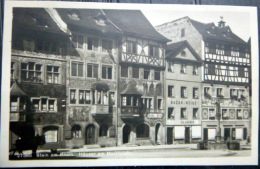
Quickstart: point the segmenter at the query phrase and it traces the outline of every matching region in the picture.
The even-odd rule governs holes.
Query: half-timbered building
[[[185,40],[187,40],[194,49],[203,60],[202,72],[202,112],[202,131],[203,139],[207,141],[215,140],[217,124],[216,99],[221,99],[220,110],[221,117],[220,118],[221,135],[224,141],[232,140],[236,140],[244,143],[250,135],[250,108],[248,103],[250,102],[250,93],[249,91],[251,84],[249,80],[251,67],[250,45],[235,34],[234,34],[229,26],[226,26],[223,17],[217,26],[213,23],[203,23],[193,20],[188,17],[184,17],[177,20],[160,25],[156,27],[159,32],[174,42]]]
[[[118,145],[128,144],[143,145],[165,144],[165,122],[164,118],[165,114],[165,96],[164,89],[165,67],[165,50],[167,39],[156,31],[141,11],[137,10],[103,10],[107,16],[116,26],[122,32],[122,37],[118,43],[119,55],[119,65],[118,74],[119,78],[118,87]]]

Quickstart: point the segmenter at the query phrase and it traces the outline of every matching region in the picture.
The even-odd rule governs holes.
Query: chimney
[[[218,27],[222,28],[225,27],[225,22],[223,20],[223,16],[220,16],[221,20],[221,21],[218,22]]]

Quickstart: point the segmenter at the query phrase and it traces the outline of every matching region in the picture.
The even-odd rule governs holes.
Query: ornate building
[[[65,107],[66,93],[64,92],[66,89],[66,57],[70,52],[67,47],[67,42],[69,41],[69,37],[66,31],[60,29],[51,17],[48,10],[43,9],[32,9],[14,8],[13,15],[12,49],[11,56],[11,85],[10,116],[10,149],[18,137],[26,139],[27,138],[39,134],[39,135],[44,134],[46,139],[46,143],[42,148],[62,147],[64,144],[64,133],[63,133],[65,117]]]
[[[211,141],[215,140],[217,124],[217,119],[216,114],[220,113],[221,115],[220,119],[221,135],[224,141],[235,140],[245,143],[250,134],[250,104],[250,93],[251,83],[249,80],[251,68],[250,44],[246,42],[233,33],[230,27],[225,25],[223,20],[220,21],[217,26],[213,23],[203,23],[193,20],[188,17],[184,17],[174,21],[166,23],[156,27],[156,30],[174,42],[185,40],[187,40],[194,49],[203,60],[202,71],[202,89],[201,93],[202,101],[202,134],[203,140]],[[217,99],[221,99],[220,112],[217,112],[215,103]]]

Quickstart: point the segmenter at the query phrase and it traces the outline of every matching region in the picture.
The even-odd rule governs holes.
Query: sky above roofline
[[[226,22],[226,26],[230,26],[231,29],[233,33],[234,33],[245,41],[247,42],[251,35],[250,34],[250,28],[249,24],[250,22],[249,18],[249,14],[245,12],[226,12],[220,11],[218,12],[214,11],[215,12],[206,11],[201,12],[195,11],[190,11],[188,12],[183,9],[179,11],[167,10],[143,10],[145,9],[141,10],[143,13],[151,23],[154,26],[156,26],[187,16],[194,20],[204,23],[209,23],[214,22],[217,27],[219,21],[221,20],[219,16],[223,16],[223,20]]]

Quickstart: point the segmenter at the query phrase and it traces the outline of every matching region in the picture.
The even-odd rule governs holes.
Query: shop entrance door
[[[172,127],[168,127],[167,130],[167,144],[173,144],[173,128]]]
[[[131,129],[129,125],[125,125],[123,129],[123,144],[129,143],[130,137]]]
[[[185,127],[185,143],[190,143],[190,127]]]
[[[231,132],[230,128],[224,128],[224,141],[230,141],[231,140],[230,135],[231,137]]]
[[[159,140],[159,136],[158,136],[160,125],[160,123],[157,123],[156,125],[155,138],[155,142],[156,144]]]
[[[95,130],[95,126],[92,124],[91,124],[87,126],[85,134],[85,144],[95,144],[95,137],[96,139]]]
[[[208,130],[209,129],[205,128],[203,130],[203,139],[204,141],[208,141]]]

